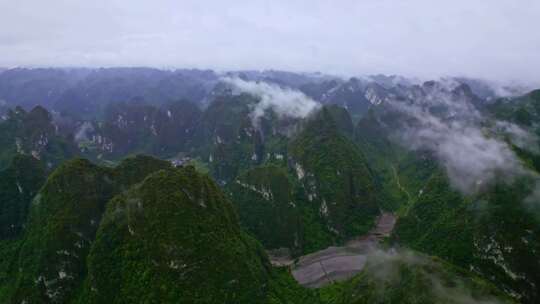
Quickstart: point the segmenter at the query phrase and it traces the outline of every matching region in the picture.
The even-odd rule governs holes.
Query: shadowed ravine
[[[376,226],[368,234],[348,242],[345,246],[339,247],[329,247],[323,250],[307,255],[300,257],[297,263],[291,266],[294,278],[303,286],[314,288],[322,287],[330,283],[347,279],[353,276],[362,270],[366,262],[367,253],[372,249],[376,247],[380,239],[389,235],[394,227],[396,220],[395,216],[390,213],[384,213],[378,218]]]

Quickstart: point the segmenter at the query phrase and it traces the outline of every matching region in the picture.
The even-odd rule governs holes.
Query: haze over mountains
[[[39,68],[31,69],[18,68],[2,70],[1,75],[1,97],[3,105],[19,105],[29,108],[38,104],[56,111],[68,110],[71,104],[83,103],[83,112],[87,106],[101,106],[112,102],[127,101],[137,98],[153,103],[161,103],[174,100],[185,99],[195,103],[200,103],[204,106],[210,99],[215,90],[223,90],[227,83],[236,83],[241,87],[246,85],[238,80],[264,82],[299,91],[322,103],[337,103],[338,98],[344,107],[355,94],[362,94],[364,99],[374,104],[381,101],[373,99],[390,94],[396,95],[403,94],[399,89],[422,84],[419,79],[410,79],[400,76],[392,76],[376,75],[350,79],[318,73],[294,73],[279,71],[255,71],[215,72],[211,70],[161,70],[149,68],[110,68],[104,69],[76,68],[63,69]],[[442,83],[451,86],[466,84],[478,97],[490,100],[497,97],[523,94],[532,89],[521,85],[506,84],[458,77],[442,79]],[[354,106],[361,108],[367,106],[357,101]]]
[[[1,252],[0,300],[9,303],[101,303],[106,299],[115,303],[151,302],[250,303],[394,303],[398,299],[410,303],[535,303],[539,296],[540,175],[538,91],[524,92],[522,87],[500,87],[479,79],[451,78],[422,82],[404,77],[379,75],[346,79],[322,74],[263,71],[161,70],[144,68],[76,69],[12,69],[0,72],[0,96],[2,103],[0,169]],[[382,236],[377,234],[381,215],[395,220]],[[311,262],[317,256],[322,269]],[[123,288],[112,288],[111,281]]]
[[[93,1],[0,1],[0,303],[12,304],[253,303],[270,304],[463,304],[540,303],[540,36],[537,32],[540,7],[538,0],[458,0],[442,2],[416,0],[174,1],[97,0]]]
[[[456,75],[505,81],[514,80],[539,84],[540,58],[537,51],[540,46],[540,39],[536,32],[540,4],[535,0],[511,1],[499,0],[491,1],[483,0],[474,2],[461,0],[435,4],[429,0],[393,1],[368,0],[364,1],[342,0],[338,6],[332,1],[237,1],[230,3],[208,0],[202,1],[186,0],[181,2],[165,1],[151,3],[122,0],[68,3],[57,0],[48,1],[22,0],[15,3],[7,1],[0,2],[0,27],[5,29],[1,34],[0,67],[100,67],[131,66],[207,68],[230,70],[274,69],[296,71],[318,71],[349,76],[361,74],[396,74],[427,79]]]

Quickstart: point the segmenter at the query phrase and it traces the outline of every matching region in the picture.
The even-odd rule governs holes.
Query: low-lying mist
[[[411,288],[415,290],[422,290],[422,295],[418,294],[418,297],[424,296],[434,303],[477,304],[496,304],[503,303],[484,290],[478,289],[472,277],[456,275],[456,269],[442,261],[434,259],[407,249],[391,249],[387,250],[375,249],[368,253],[365,269],[366,280],[375,287],[375,294],[383,298],[401,288]]]
[[[512,183],[517,177],[530,177],[535,179],[539,178],[538,174],[527,168],[513,151],[511,145],[534,152],[538,151],[538,138],[526,130],[511,122],[497,120],[482,113],[474,106],[468,97],[454,92],[450,89],[441,89],[411,103],[400,101],[389,101],[390,108],[399,112],[405,117],[401,123],[402,128],[394,130],[394,136],[402,146],[412,150],[419,150],[426,149],[433,152],[436,158],[445,169],[453,186],[462,193],[467,195],[476,194],[495,182],[501,181]]]

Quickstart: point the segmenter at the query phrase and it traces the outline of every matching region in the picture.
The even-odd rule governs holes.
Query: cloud
[[[540,203],[539,205],[540,199],[540,180],[537,180],[534,186],[534,188],[532,192],[524,199],[524,203],[525,205],[529,210],[531,212],[535,215],[538,220],[540,220]]]
[[[310,1],[259,0],[218,1],[214,0],[152,1],[105,0],[88,1],[37,0],[0,1],[0,66],[28,65],[77,66],[123,66],[190,67],[226,69],[279,69],[299,71],[318,71],[351,75],[376,73],[399,74],[429,78],[447,75],[471,76],[493,79],[512,79],[536,81],[540,78],[540,36],[536,31],[540,9],[540,2],[536,0],[510,1],[506,0],[448,1],[435,4],[428,0],[397,1],[375,0]]]
[[[94,129],[93,125],[89,122],[85,121],[76,131],[74,138],[76,142],[81,142],[89,140],[88,134],[94,131]]]
[[[460,277],[458,272],[452,272],[442,264],[445,262],[437,262],[423,255],[419,254],[407,249],[393,249],[387,250],[375,249],[368,253],[365,271],[374,280],[376,293],[385,296],[403,286],[403,280],[407,280],[410,286],[412,279],[417,284],[427,288],[421,292],[438,303],[473,304],[494,304],[502,302],[490,296],[484,295],[473,289],[474,287],[466,277]],[[406,277],[402,275],[405,269],[414,273],[414,276]]]
[[[257,126],[261,117],[269,110],[274,111],[279,117],[298,118],[304,118],[321,107],[321,105],[301,92],[296,90],[281,87],[276,85],[263,82],[246,81],[239,78],[234,78],[226,77],[221,80],[231,85],[237,90],[241,92],[250,94],[261,98],[254,106],[250,115],[253,125]]]
[[[507,136],[512,143],[530,150],[537,149],[537,139],[513,123],[499,121],[495,122],[493,127],[485,126],[486,118],[476,110],[467,97],[440,87],[411,104],[394,100],[390,102],[391,107],[405,115],[409,119],[404,119],[404,126],[397,131],[397,137],[401,144],[413,150],[420,150],[425,149],[433,152],[435,156],[445,169],[453,186],[464,194],[475,194],[496,181],[501,180],[511,183],[517,176],[536,176],[536,174],[526,169],[507,143],[503,140],[501,133]]]
[[[531,133],[527,131],[515,124],[505,121],[495,121],[494,127],[497,131],[507,135],[508,139],[514,145],[524,150],[536,153],[540,153],[540,150],[538,146],[539,139],[536,135]]]

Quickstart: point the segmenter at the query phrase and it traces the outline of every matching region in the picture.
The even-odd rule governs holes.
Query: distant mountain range
[[[318,101],[327,104],[337,104],[362,112],[371,104],[379,102],[389,94],[399,94],[404,89],[420,84],[418,80],[395,76],[376,75],[359,78],[344,79],[334,76],[312,73],[295,73],[279,71],[254,71],[216,72],[209,70],[162,70],[147,68],[103,68],[99,69],[79,68],[60,69],[50,68],[38,68],[33,69],[17,68],[0,70],[0,101],[7,106],[18,105],[28,109],[40,104],[50,110],[78,115],[96,115],[109,103],[139,100],[156,105],[179,100],[188,100],[194,103],[207,105],[222,77],[237,77],[245,80],[265,82],[299,90]],[[525,93],[522,87],[496,87],[485,81],[460,77],[443,79],[444,83],[467,84],[473,93],[483,99],[494,99],[504,90],[517,95]]]
[[[0,302],[5,303],[444,303],[537,303],[540,298],[540,208],[540,95],[538,90],[512,96],[521,88],[498,88],[480,80],[453,78],[422,82],[398,76],[379,75],[346,79],[326,75],[267,71],[217,72],[196,70],[167,71],[142,68],[118,68],[110,69],[11,69],[0,73]],[[366,263],[347,280],[328,281],[318,290],[301,287],[290,274],[298,258],[366,236],[382,213],[398,218],[393,232],[376,248],[359,248]]]

